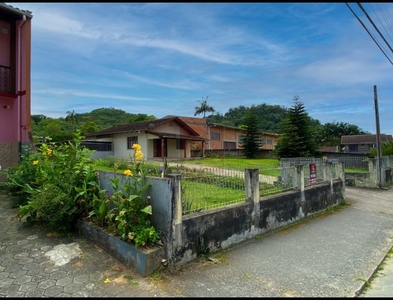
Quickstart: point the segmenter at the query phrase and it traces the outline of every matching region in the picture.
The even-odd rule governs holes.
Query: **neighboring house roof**
[[[376,139],[377,136],[374,134],[370,134],[372,135],[346,135],[341,137],[341,143],[342,145],[347,144],[345,145],[352,144],[374,144],[377,142]],[[381,142],[393,141],[393,139],[392,135],[380,134],[380,138]]]
[[[165,138],[183,138],[197,140],[205,140],[197,132],[185,123],[179,118],[174,116],[170,116],[159,119],[139,122],[138,122],[121,125],[114,126],[110,128],[98,132],[87,134],[88,138],[106,137],[110,137],[117,134],[139,132],[143,131],[149,133]],[[175,122],[189,133],[189,135],[179,135],[172,133],[159,132],[154,130],[157,126],[165,124],[172,121]]]
[[[236,130],[245,132],[247,130],[244,128],[237,127],[235,126],[225,125],[217,123],[208,122],[206,118],[196,118],[190,117],[178,116],[178,117],[196,131],[197,131],[200,136],[206,137],[207,134],[206,129],[206,124],[210,127],[219,126],[219,127],[228,128]],[[267,132],[262,132],[262,134],[276,137],[280,136],[280,134]],[[163,118],[170,117],[176,117],[172,115],[167,116]]]
[[[206,139],[207,137],[206,127],[207,119],[205,118],[199,118],[187,117],[179,116],[177,117],[181,120],[195,131],[199,134],[198,135]],[[164,117],[165,118],[171,118],[176,117],[172,115],[169,115]]]
[[[32,12],[27,10],[22,10],[18,8],[14,8],[13,6],[5,4],[4,2],[0,2],[0,9],[2,9],[10,13],[11,14],[15,15],[19,15],[23,16],[23,15],[31,19],[33,18]]]
[[[338,149],[338,147],[336,146],[324,146],[319,149],[322,152],[339,152]]]

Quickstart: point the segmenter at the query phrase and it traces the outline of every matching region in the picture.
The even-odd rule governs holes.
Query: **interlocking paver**
[[[11,285],[14,281],[14,279],[12,278],[5,278],[1,280],[0,283],[0,288],[3,288]]]
[[[54,286],[47,288],[45,292],[44,291],[44,296],[47,297],[57,297],[57,295],[61,294],[63,291],[63,287],[59,286]]]
[[[37,282],[27,282],[22,284],[21,283],[19,290],[19,291],[24,292],[28,292],[37,288],[38,284]]]
[[[32,276],[24,275],[23,276],[15,279],[13,283],[19,285],[23,284],[24,283],[31,282],[32,278]]]
[[[18,270],[20,271],[10,273],[9,278],[18,278],[23,276],[27,274],[28,271],[26,270]]]
[[[47,289],[55,285],[56,284],[56,280],[48,279],[39,283],[38,288],[45,289]]]
[[[26,297],[40,298],[44,296],[43,295],[45,291],[42,289],[37,289],[39,288],[35,289],[31,291],[26,293]]]
[[[50,275],[49,274],[45,274],[39,273],[41,274],[38,274],[34,276],[33,275],[32,281],[35,282],[39,282],[39,283],[49,279]]]
[[[71,284],[64,286],[64,292],[67,293],[73,294],[74,293],[81,290],[81,286],[80,284],[72,283]]]
[[[50,279],[59,280],[67,276],[67,273],[65,271],[61,270],[56,270],[52,272],[51,271],[50,278]]]

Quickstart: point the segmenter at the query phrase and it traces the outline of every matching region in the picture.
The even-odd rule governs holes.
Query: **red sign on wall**
[[[316,183],[316,165],[314,164],[309,164],[310,176],[309,183],[312,184]]]

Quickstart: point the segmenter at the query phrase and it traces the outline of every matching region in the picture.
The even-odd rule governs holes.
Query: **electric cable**
[[[365,10],[361,4],[361,3],[357,2],[359,3],[357,3],[358,5],[364,13],[368,19],[375,29],[379,34],[384,41],[388,46],[391,51],[393,52],[393,50],[380,31],[376,26],[375,24],[369,16],[367,12]]]
[[[392,65],[393,65],[393,63],[382,48],[364,24],[359,18],[356,14],[351,8],[346,1],[346,4],[347,6],[357,19],[367,32],[379,48]]]

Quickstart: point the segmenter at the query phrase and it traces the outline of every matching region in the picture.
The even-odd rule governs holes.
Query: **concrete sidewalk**
[[[393,274],[388,274],[393,262],[389,262],[378,274],[382,274],[371,282],[371,287],[361,294],[366,282],[371,279],[393,244],[393,189],[385,190],[372,190],[346,187],[346,199],[349,204],[331,213],[303,221],[296,225],[251,240],[206,258],[200,258],[180,268],[163,269],[144,279],[134,271],[126,268],[90,242],[78,236],[58,237],[45,232],[40,227],[29,227],[22,223],[9,219],[18,211],[11,206],[10,198],[0,191],[0,218],[2,222],[0,229],[0,296],[13,297],[109,297],[320,297],[381,297],[393,295],[392,283],[381,283],[382,288],[376,280],[384,278],[393,278]]]

